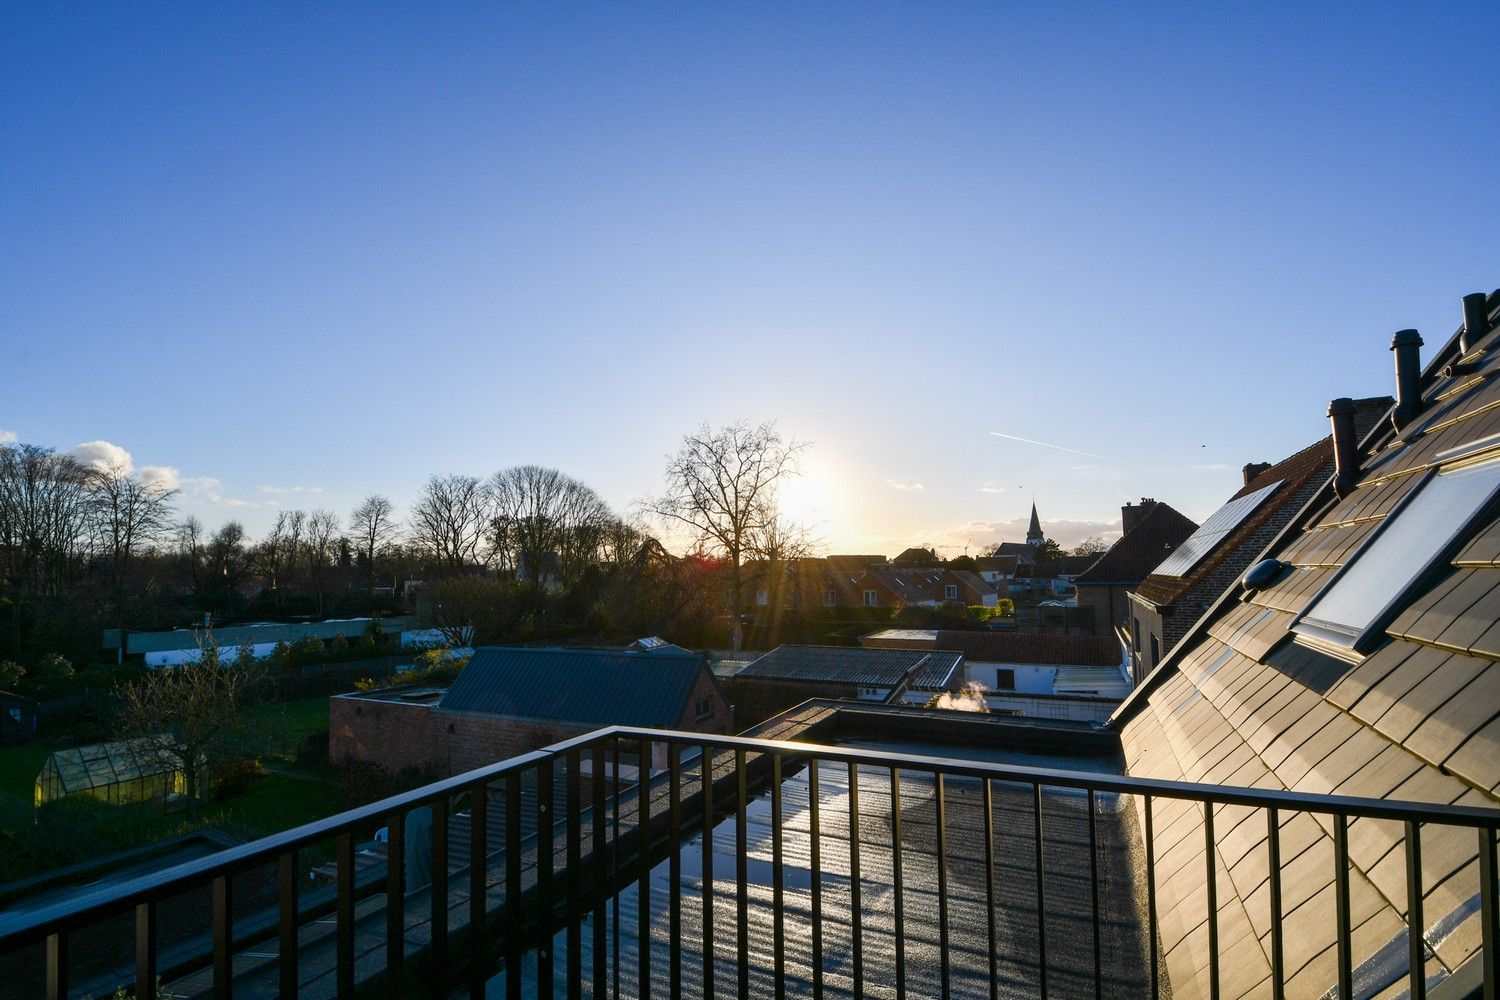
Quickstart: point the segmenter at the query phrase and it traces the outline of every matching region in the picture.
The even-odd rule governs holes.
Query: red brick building
[[[414,770],[446,777],[559,742],[612,724],[724,734],[734,732],[731,705],[701,656],[668,644],[649,650],[481,648],[449,689],[399,689],[342,695],[330,699],[330,759],[336,763],[371,762],[392,773]]]

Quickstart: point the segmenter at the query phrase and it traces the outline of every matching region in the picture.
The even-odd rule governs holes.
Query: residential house
[[[1129,617],[1129,593],[1140,585],[1157,565],[1175,550],[1197,530],[1198,525],[1165,503],[1151,498],[1143,498],[1139,504],[1127,503],[1122,507],[1122,536],[1102,555],[1074,579],[1079,609],[1091,609],[1094,634],[1110,634],[1126,625]]]
[[[414,769],[441,775],[455,774],[609,725],[627,725],[723,734],[734,731],[730,702],[702,656],[669,644],[647,642],[630,649],[480,647],[449,688],[400,688],[340,695],[330,699],[330,759],[336,762],[366,761],[393,773]]]
[[[1499,293],[1465,298],[1465,324],[1422,370],[1415,330],[1396,334],[1397,405],[1372,435],[1360,440],[1352,399],[1330,404],[1335,473],[1262,552],[1263,559],[1225,591],[1115,716],[1130,775],[1300,794],[1495,808],[1500,802],[1500,438],[1494,433],[1500,405]],[[1288,996],[1349,995],[1405,995],[1413,980],[1433,997],[1478,995],[1496,982],[1495,894],[1494,819],[1482,833],[1456,826],[1346,819],[1332,811],[1296,812],[1269,823],[1264,811],[1222,806],[1207,842],[1214,856],[1204,862],[1203,810],[1196,801],[1162,800],[1151,818],[1156,830],[1183,829],[1154,855],[1157,872],[1196,871],[1215,874],[1218,921],[1204,922],[1203,879],[1160,878],[1156,898],[1164,971],[1175,995],[1264,996],[1279,972]],[[1211,937],[1229,951],[1221,965],[1208,962]]]
[[[1267,544],[1290,521],[1333,472],[1332,438],[1326,438],[1275,464],[1253,463],[1242,467],[1243,486],[1177,549],[1160,563],[1129,595],[1130,607],[1126,625],[1135,676],[1142,676],[1160,662],[1220,594],[1247,570]],[[1356,401],[1356,433],[1363,438],[1388,411],[1393,401],[1389,396]]]

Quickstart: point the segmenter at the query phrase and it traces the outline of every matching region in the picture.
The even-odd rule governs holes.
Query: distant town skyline
[[[1489,214],[1500,142],[1489,128],[1497,91],[1481,60],[1454,58],[1455,39],[1493,37],[1500,19],[1492,4],[1161,9],[1149,10],[891,7],[625,8],[94,8],[12,5],[0,18],[0,437],[119,458],[182,489],[181,510],[213,525],[234,517],[258,536],[283,506],[348,511],[372,491],[406,506],[429,475],[544,463],[584,480],[622,513],[659,486],[665,455],[698,423],[770,419],[811,446],[786,502],[832,552],[886,552],[929,542],[950,554],[1023,538],[1033,496],[1049,535],[1065,547],[1118,530],[1119,504],[1146,494],[1201,521],[1237,488],[1243,463],[1278,460],[1327,434],[1327,400],[1392,392],[1389,338],[1396,325],[1419,327],[1432,352],[1458,325],[1457,295],[1494,286],[1500,263]]]

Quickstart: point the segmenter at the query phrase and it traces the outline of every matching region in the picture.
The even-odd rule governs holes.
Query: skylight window
[[[1490,506],[1500,488],[1500,460],[1482,465],[1433,474],[1388,518],[1382,529],[1350,560],[1293,625],[1295,632],[1363,653],[1369,639],[1388,623],[1409,590],[1450,553]]]
[[[1277,481],[1261,489],[1226,503],[1196,530],[1193,534],[1152,572],[1157,575],[1180,577],[1190,571],[1209,554],[1281,485],[1283,481]]]

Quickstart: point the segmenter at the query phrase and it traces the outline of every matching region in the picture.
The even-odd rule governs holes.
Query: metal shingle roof
[[[736,675],[736,679],[757,678],[830,682],[872,687],[893,687],[899,684],[913,668],[920,668],[911,685],[915,689],[939,689],[945,687],[963,661],[963,654],[958,652],[896,649],[872,649],[853,647],[783,645],[752,662]]]
[[[676,725],[705,663],[700,655],[664,649],[650,651],[487,647],[478,649],[437,707],[443,710],[469,711],[591,724],[669,728]]]

